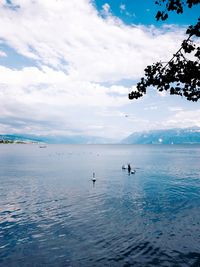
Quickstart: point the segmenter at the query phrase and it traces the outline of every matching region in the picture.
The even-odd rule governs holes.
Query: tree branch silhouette
[[[184,97],[190,101],[198,101],[200,98],[200,47],[196,45],[194,41],[200,36],[200,18],[199,16],[197,23],[188,27],[186,34],[189,35],[187,39],[182,42],[181,46],[178,50],[169,61],[165,65],[161,62],[154,63],[153,65],[150,65],[145,68],[145,77],[141,78],[140,82],[138,82],[136,87],[136,91],[132,91],[129,95],[129,99],[137,99],[143,96],[147,92],[147,87],[151,86],[156,87],[158,91],[169,91],[171,95],[178,95]],[[190,8],[195,5],[200,3],[200,0],[187,0],[186,2],[178,0],[160,0],[155,3],[159,5],[165,4],[165,11],[158,11],[156,15],[156,20],[166,20],[168,17],[167,11],[176,11],[178,15],[179,13],[183,13],[183,8],[186,4]],[[187,58],[187,54],[190,54],[190,58]]]

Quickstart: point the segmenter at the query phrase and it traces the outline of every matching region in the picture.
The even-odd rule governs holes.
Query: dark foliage
[[[199,4],[200,2],[200,0],[159,0],[155,1],[155,4],[159,6],[163,9],[165,9],[162,11],[158,11],[156,15],[156,19],[159,20],[166,20],[168,17],[168,12],[174,11],[175,12],[178,14],[180,14],[184,12],[184,8],[186,7],[191,8],[195,5]]]
[[[145,77],[140,78],[142,79],[137,84],[137,91],[132,91],[129,95],[129,99],[137,99],[147,93],[146,92],[147,87],[151,86],[156,87],[158,91],[169,91],[171,95],[177,95],[186,97],[187,100],[192,101],[198,101],[200,98],[200,48],[195,44],[194,40],[197,40],[200,35],[200,17],[196,24],[189,26],[186,32],[188,38],[182,42],[180,49],[175,53],[170,61],[166,64],[158,62],[146,67],[145,72]],[[184,6],[188,6],[190,8],[194,5],[199,4],[200,0],[187,0],[186,2],[178,0],[161,0],[154,2],[160,6],[165,5],[166,10],[157,12],[156,19],[166,20],[169,17],[167,12],[172,11],[176,11],[178,15],[179,13],[183,13]],[[187,54],[191,54],[188,60]]]

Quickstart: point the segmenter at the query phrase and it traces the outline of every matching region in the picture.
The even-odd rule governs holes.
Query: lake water
[[[0,145],[0,266],[6,267],[51,266],[55,267],[70,266],[74,267],[79,266],[87,267],[104,266],[148,266],[200,266],[200,146],[160,145],[49,145],[45,148],[41,148],[37,145]],[[122,164],[131,163],[132,167],[136,168],[136,173],[129,176],[126,170],[121,169]],[[93,171],[97,179],[95,184],[91,181]]]

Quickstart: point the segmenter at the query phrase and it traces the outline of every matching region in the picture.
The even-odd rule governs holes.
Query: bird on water
[[[95,182],[96,181],[95,172],[93,172],[93,174],[92,181]]]

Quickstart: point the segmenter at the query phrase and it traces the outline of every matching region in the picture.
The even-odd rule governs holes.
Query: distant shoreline
[[[12,144],[17,145],[23,144],[24,145],[36,145],[40,146],[55,145],[89,145],[87,146],[94,145],[100,145],[104,146],[109,145],[113,146],[117,145],[126,146],[161,146],[182,146],[180,145],[189,146],[200,146],[200,143],[194,143],[190,142],[186,143],[176,143],[172,144],[158,143],[148,143],[144,144],[138,143],[114,143],[116,144],[110,143],[105,144],[97,143],[43,143],[28,141],[20,141],[6,140],[2,142],[2,140],[0,140],[0,145]]]
[[[18,140],[20,141],[14,140],[0,140],[0,144],[41,144],[37,142],[26,141],[22,141]]]

